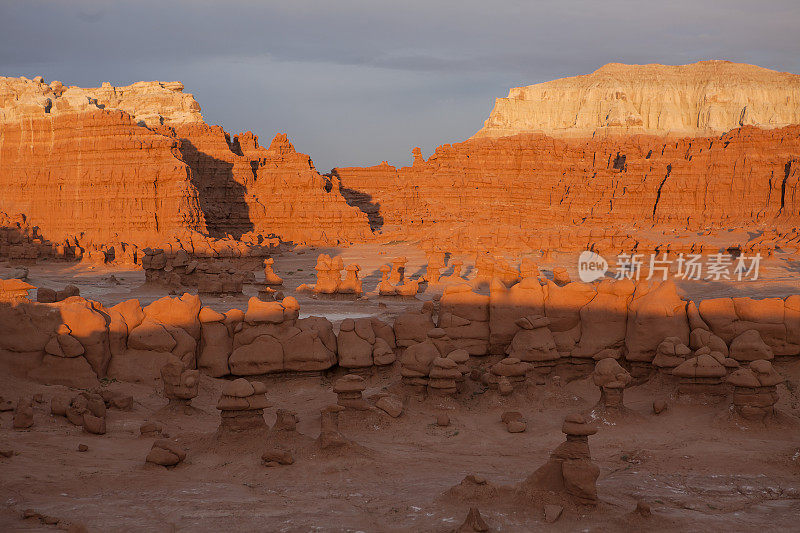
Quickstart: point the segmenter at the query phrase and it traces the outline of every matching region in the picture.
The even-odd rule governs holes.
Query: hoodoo
[[[533,531],[558,521],[558,530],[738,530],[744,525],[796,530],[800,363],[800,76],[716,60],[683,66],[610,64],[590,74],[511,90],[474,138],[438,147],[427,159],[415,148],[410,167],[337,168],[325,175],[280,132],[264,147],[251,131],[234,135],[205,122],[197,102],[177,81],[82,89],[40,79],[0,78],[0,502],[0,530],[96,530]]]

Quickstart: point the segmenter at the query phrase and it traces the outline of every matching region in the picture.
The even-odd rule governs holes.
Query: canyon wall
[[[348,205],[335,183],[317,173],[309,156],[296,152],[284,134],[276,136],[269,148],[259,146],[257,137],[248,132],[232,137],[220,127],[205,124],[194,96],[184,93],[182,83],[140,82],[123,88],[104,84],[99,88],[64,87],[60,82],[45,83],[43,79],[0,78],[0,211],[11,217],[21,216],[52,243],[104,244],[113,241],[160,247],[164,242],[190,242],[192,232],[219,238],[232,237],[258,244],[270,236],[293,242],[332,245],[366,239],[371,235],[366,215]]]
[[[800,110],[800,77],[750,66],[714,61],[679,67],[609,65],[589,75],[513,90],[474,139],[440,147],[426,160],[416,148],[413,165],[397,169],[385,162],[375,167],[334,169],[329,176],[319,175],[308,155],[297,152],[284,133],[276,135],[267,148],[249,131],[235,136],[204,122],[198,104],[180,83],[140,82],[127,87],[78,88],[22,78],[0,78],[0,212],[38,229],[37,237],[54,243],[121,242],[158,247],[167,242],[200,242],[202,236],[250,245],[275,240],[322,245],[342,245],[369,240],[375,231],[399,240],[421,240],[424,247],[473,252],[560,249],[632,250],[677,247],[675,233],[738,228],[755,232],[762,241],[799,233],[800,219]]]
[[[595,134],[645,134],[683,136],[704,136],[722,133],[741,126],[751,125],[763,128],[774,128],[800,123],[800,76],[771,70],[751,65],[720,61],[704,61],[683,66],[607,64],[591,74],[561,79],[524,87],[511,88],[507,98],[498,98],[492,111],[483,128],[474,137],[498,137],[534,132],[560,137],[589,137]]]
[[[658,234],[678,230],[701,230],[725,228],[786,229],[800,225],[800,126],[766,130],[747,126],[716,137],[670,139],[652,136],[618,136],[589,139],[560,139],[534,133],[495,139],[480,138],[440,147],[425,161],[416,149],[413,166],[396,168],[385,163],[374,167],[333,169],[344,191],[350,191],[355,203],[380,224],[383,230],[458,251],[582,248],[593,242],[599,248],[622,249],[652,237],[658,246]]]
[[[157,242],[176,232],[205,231],[205,221],[197,199],[197,193],[189,178],[191,170],[180,157],[178,140],[158,134],[136,124],[131,116],[122,112],[96,109],[79,112],[63,111],[52,115],[46,114],[0,125],[0,210],[10,214],[23,213],[31,224],[38,226],[43,236],[56,243],[75,238],[97,242],[108,242],[116,238],[143,243]]]

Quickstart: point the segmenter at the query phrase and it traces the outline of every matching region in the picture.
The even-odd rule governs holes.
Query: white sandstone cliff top
[[[579,137],[610,133],[696,136],[718,134],[743,125],[773,128],[800,123],[800,76],[745,64],[714,60],[676,66],[653,64],[643,65],[607,64],[591,74],[559,79],[530,86],[512,88],[507,98],[499,98],[484,126],[473,137],[499,137],[531,132],[538,132],[560,137]]]
[[[0,77],[0,123],[17,121],[24,118],[87,110],[94,108],[124,111],[146,126],[173,125],[203,121],[199,105],[191,94],[183,92],[184,85],[179,82],[138,82],[128,86],[116,87],[107,82],[96,88],[66,87],[56,80],[48,84],[39,76],[32,80],[25,78]]]

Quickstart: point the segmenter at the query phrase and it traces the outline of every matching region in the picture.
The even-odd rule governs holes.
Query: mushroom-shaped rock
[[[774,358],[773,351],[762,339],[758,331],[752,329],[744,332],[739,335],[731,341],[730,352],[730,357],[740,362],[754,361],[759,359],[770,360]]]
[[[243,378],[239,378],[227,383],[223,389],[223,395],[244,398],[255,394],[255,390],[251,382]]]
[[[584,416],[579,414],[571,414],[566,416],[562,426],[562,432],[569,437],[585,437],[597,433],[597,427],[589,424]]]
[[[757,360],[752,362],[748,368],[741,368],[731,373],[726,381],[733,386],[732,407],[737,414],[745,419],[762,421],[775,414],[775,405],[779,398],[776,386],[784,380],[774,369],[771,363],[765,360]]]
[[[742,368],[733,372],[727,377],[726,381],[730,384],[736,387],[749,388],[757,388],[761,386],[761,384],[753,371],[748,368]]]
[[[678,390],[680,392],[692,394],[696,393],[717,394],[723,394],[725,390],[721,388],[722,378],[726,375],[727,371],[724,365],[719,362],[716,358],[709,354],[702,354],[685,361],[672,370],[672,374],[681,378]]]
[[[491,388],[498,388],[500,378],[504,377],[513,385],[521,383],[525,381],[527,371],[531,365],[514,357],[508,357],[491,366],[490,372],[487,376],[488,384]]]
[[[220,431],[239,431],[253,429],[259,429],[267,426],[263,416],[263,410],[271,405],[265,397],[266,385],[261,382],[250,382],[242,377],[226,384],[223,388],[222,394],[217,404],[217,408],[220,412],[221,420]]]
[[[558,446],[551,454],[549,460],[522,483],[520,489],[525,490],[556,492],[562,492],[577,503],[588,505],[595,505],[597,501],[596,481],[599,475],[599,468],[591,460],[588,442],[588,436],[596,433],[597,429],[588,423],[582,415],[570,415],[565,418],[562,430],[566,435],[566,441]]]
[[[437,357],[433,360],[429,374],[428,387],[429,391],[444,394],[455,394],[457,391],[457,382],[461,380],[462,374],[458,367],[458,363],[452,359]]]
[[[405,270],[405,265],[408,261],[406,257],[397,257],[392,260],[392,265],[391,272],[389,277],[389,281],[394,285],[399,285],[403,283]]]
[[[361,410],[364,410],[368,408],[367,404],[364,402],[362,394],[366,387],[366,382],[363,377],[355,374],[349,374],[340,378],[334,382],[333,390],[337,395],[337,404],[344,407]]]
[[[376,289],[380,295],[385,296],[390,296],[396,294],[396,289],[389,279],[389,274],[392,268],[387,265],[382,265],[380,268],[382,279],[377,285]]]
[[[607,358],[597,362],[593,374],[593,381],[601,390],[601,396],[598,406],[604,409],[620,409],[624,407],[623,402],[624,389],[632,380],[631,376],[614,358]]]
[[[346,272],[345,278],[340,284],[337,292],[344,294],[349,294],[362,295],[362,282],[358,274],[360,267],[356,264],[350,264],[345,267]]]
[[[658,346],[652,364],[657,367],[663,369],[667,369],[674,368],[684,362],[687,356],[691,355],[691,349],[682,343],[681,339],[677,337],[666,337]]]

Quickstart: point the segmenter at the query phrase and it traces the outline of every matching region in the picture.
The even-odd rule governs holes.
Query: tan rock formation
[[[643,134],[689,136],[702,136],[721,133],[745,125],[772,128],[800,123],[800,76],[771,70],[752,65],[713,60],[678,66],[653,64],[643,65],[607,64],[591,74],[560,79],[524,87],[511,88],[507,98],[498,98],[492,111],[484,126],[474,137],[500,137],[524,133],[539,132],[558,137],[590,137],[594,134]]]
[[[61,113],[89,111],[99,109],[123,111],[142,124],[151,127],[164,124],[173,125],[203,121],[199,105],[191,94],[183,92],[184,86],[179,82],[142,81],[128,86],[113,86],[107,82],[96,88],[65,87],[60,81],[46,82],[36,79],[0,77],[0,123],[15,122],[22,118],[50,115],[54,116]]]

